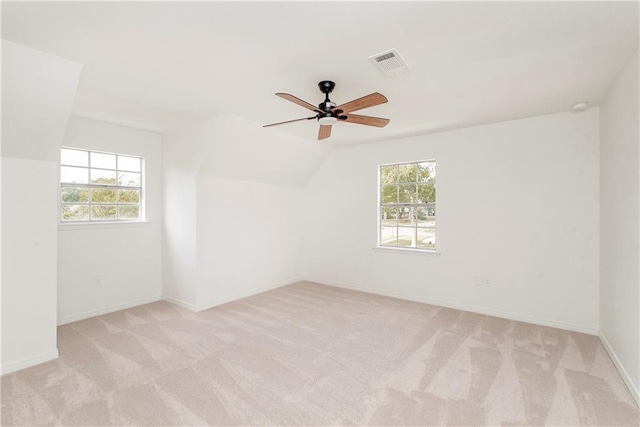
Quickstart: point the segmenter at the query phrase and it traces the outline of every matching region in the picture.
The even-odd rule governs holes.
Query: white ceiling
[[[390,103],[357,112],[392,119],[384,129],[343,123],[336,124],[327,145],[344,145],[564,111],[580,100],[596,106],[636,46],[638,35],[638,2],[317,2],[204,2],[2,3],[2,38],[84,64],[74,113],[162,131],[176,114],[203,117],[229,112],[263,124],[309,116],[308,111],[273,95],[277,92],[291,93],[315,105],[323,100],[316,83],[327,78],[337,83],[331,99],[339,104],[376,91],[386,95]],[[368,61],[368,56],[397,47],[412,71],[391,79],[383,77]],[[317,123],[306,121],[278,128],[312,140],[317,137]]]

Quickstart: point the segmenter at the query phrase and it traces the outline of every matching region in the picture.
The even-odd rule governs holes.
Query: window
[[[435,228],[436,208],[436,164],[434,160],[417,162],[385,165],[380,166],[379,173],[379,247],[388,247],[411,248],[422,250],[436,250]]]
[[[61,148],[60,180],[61,184],[61,222],[68,222],[89,221],[93,222],[104,221],[138,221],[142,219],[142,158],[133,156],[107,153],[71,148]]]

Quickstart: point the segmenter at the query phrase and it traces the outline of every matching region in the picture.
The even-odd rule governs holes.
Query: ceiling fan
[[[262,127],[267,127],[285,124],[299,121],[317,119],[320,125],[318,136],[318,140],[329,138],[331,134],[332,125],[340,121],[357,124],[379,127],[384,127],[389,123],[390,119],[351,114],[351,113],[358,110],[382,104],[388,102],[387,98],[381,94],[376,92],[338,106],[329,99],[329,95],[335,87],[335,83],[331,81],[322,81],[318,83],[320,91],[325,94],[325,98],[324,102],[320,103],[317,107],[292,95],[284,93],[275,93],[280,97],[317,113],[316,115],[309,117],[265,125]]]

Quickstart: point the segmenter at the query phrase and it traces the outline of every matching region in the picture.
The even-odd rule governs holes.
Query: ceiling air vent
[[[410,71],[405,62],[400,56],[399,52],[395,49],[392,49],[370,56],[369,59],[384,76],[389,77],[394,77],[405,72]]]

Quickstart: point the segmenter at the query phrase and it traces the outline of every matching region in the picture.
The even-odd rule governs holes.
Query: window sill
[[[153,222],[149,221],[106,221],[104,222],[93,222],[61,223],[58,224],[59,231],[84,230],[91,230],[102,229],[119,228],[142,227],[148,226]]]
[[[407,248],[402,248],[386,247],[376,246],[372,248],[374,251],[385,252],[397,253],[402,254],[421,255],[428,256],[437,256],[441,255],[441,252],[434,250],[430,250]]]

